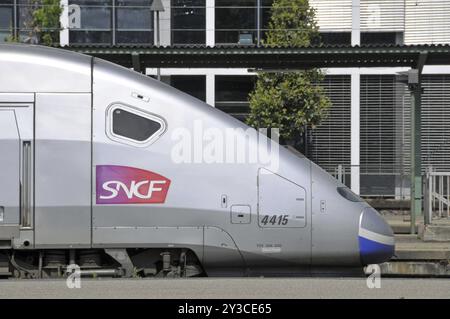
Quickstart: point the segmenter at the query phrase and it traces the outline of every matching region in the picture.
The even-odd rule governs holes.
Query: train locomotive
[[[180,277],[217,276],[288,275],[310,273],[318,269],[361,269],[366,265],[387,262],[394,254],[394,237],[391,229],[378,212],[321,168],[300,154],[284,147],[277,148],[277,166],[257,161],[227,162],[198,160],[186,148],[180,160],[180,145],[193,145],[199,125],[213,136],[232,128],[236,138],[245,137],[253,151],[258,151],[262,144],[271,145],[270,139],[230,116],[194,98],[152,78],[100,59],[59,49],[30,45],[0,44],[0,275],[30,278],[62,276],[75,267],[83,275]]]

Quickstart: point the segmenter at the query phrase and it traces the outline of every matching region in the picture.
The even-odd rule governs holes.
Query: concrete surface
[[[427,225],[420,225],[418,233],[420,238],[424,241],[435,242],[446,242],[450,243],[450,219],[443,219],[439,220],[433,220],[431,224]]]
[[[407,277],[446,277],[450,279],[450,266],[447,261],[443,262],[431,261],[419,261],[392,261],[384,263],[380,265],[381,269],[381,273],[386,276]]]
[[[419,239],[417,235],[398,235],[398,233],[395,237],[396,250],[395,255],[397,256],[393,259],[400,260],[450,260],[450,242],[426,242]]]
[[[195,278],[187,279],[82,279],[80,288],[68,289],[65,280],[0,280],[0,299],[5,298],[159,298],[182,299],[197,298],[201,299],[210,298],[250,299],[277,298],[299,299],[314,298],[450,298],[450,279],[407,279],[381,278],[381,288],[368,289],[366,278],[219,278]]]
[[[383,214],[383,217],[388,223],[391,227],[395,234],[410,234],[411,224],[409,215],[399,215]],[[416,231],[420,230],[419,229],[420,220],[416,220]]]
[[[396,234],[395,238],[396,244],[395,256],[388,262],[381,264],[381,274],[388,276],[437,276],[450,277],[450,242],[425,242],[419,239],[417,235],[402,235]]]

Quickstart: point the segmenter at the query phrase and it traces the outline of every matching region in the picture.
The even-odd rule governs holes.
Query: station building
[[[399,68],[331,68],[324,70],[326,77],[322,83],[333,104],[327,118],[319,127],[308,130],[305,154],[332,174],[339,177],[356,192],[368,197],[409,198],[409,126],[410,110],[409,95],[406,86],[398,81],[398,73],[408,69]],[[272,0],[161,0],[162,8],[157,22],[152,0],[61,0],[62,7],[60,41],[62,46],[83,44],[102,45],[124,45],[159,44],[164,46],[221,45],[260,46],[267,28]],[[323,44],[328,45],[385,45],[450,44],[450,0],[310,0],[310,5],[314,6]],[[254,85],[255,73],[247,69],[172,69],[147,69],[146,73],[151,76],[161,75],[161,80],[204,101],[244,121],[249,109],[247,97]],[[447,66],[426,66],[423,71],[422,120],[422,164],[424,170],[430,167],[437,171],[450,172],[450,60]],[[27,38],[26,16],[30,14],[30,0],[0,0],[0,43],[12,34]]]

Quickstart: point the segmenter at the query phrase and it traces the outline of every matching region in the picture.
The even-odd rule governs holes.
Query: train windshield
[[[355,202],[361,202],[363,201],[359,196],[352,192],[349,188],[345,187],[338,187],[337,190],[340,195],[350,201]]]

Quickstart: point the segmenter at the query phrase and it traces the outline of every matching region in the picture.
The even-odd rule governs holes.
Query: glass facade
[[[69,19],[71,19],[73,24],[70,29],[70,43],[112,44],[137,44],[135,43],[149,44],[153,44],[153,14],[150,10],[151,0],[69,0]],[[78,10],[79,15],[75,15]]]
[[[401,32],[362,32],[361,35],[361,44],[364,45],[369,45],[390,44],[403,44],[403,33]]]
[[[168,83],[179,90],[184,92],[201,100],[206,102],[206,76],[198,75],[171,75]]]
[[[215,0],[215,40],[216,44],[232,44],[251,45],[258,44],[258,39],[263,39],[265,30],[266,30],[269,22],[271,7],[273,0],[261,0],[259,7],[257,0]]]
[[[171,28],[172,44],[205,44],[206,40],[206,13],[205,0],[172,0],[171,5]]]
[[[322,44],[327,45],[350,45],[351,43],[351,32],[320,32],[320,40]]]
[[[105,44],[109,44],[113,43],[112,38],[112,2],[108,0],[73,0],[69,1],[70,8],[69,13],[69,19],[71,19],[71,13],[79,9],[79,21],[74,21],[75,26],[71,27],[70,34],[70,43],[84,43]],[[74,17],[73,19],[78,19]]]
[[[123,43],[127,44],[136,43],[153,43],[153,29],[152,25],[153,21],[153,13],[148,9],[152,2],[148,0],[117,0],[116,3],[115,15],[116,27],[116,43]]]
[[[248,94],[253,90],[256,78],[255,76],[220,75],[215,76],[215,106],[223,111],[232,115],[241,120],[245,119],[249,112]]]
[[[8,37],[12,34],[14,23],[14,5],[13,0],[8,0],[6,1],[0,1],[0,43],[6,41]]]
[[[215,36],[216,44],[225,44],[238,43],[253,44],[256,42],[257,14],[256,0],[243,0],[239,1],[227,0],[215,0]]]
[[[33,29],[32,22],[33,12],[39,7],[38,3],[31,2],[27,0],[0,0],[0,43],[6,41],[11,38],[18,37],[22,43],[23,42],[36,44],[38,42]]]

